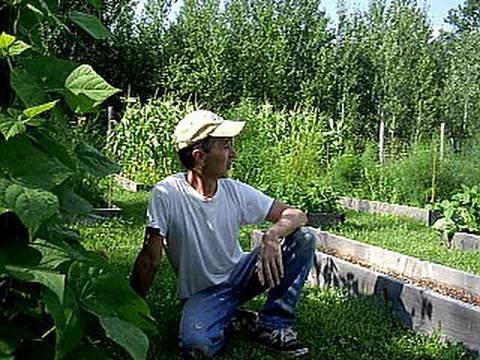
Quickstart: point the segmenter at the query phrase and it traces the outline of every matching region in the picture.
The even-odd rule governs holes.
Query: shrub
[[[351,194],[354,190],[359,188],[362,181],[363,170],[360,158],[358,155],[350,153],[346,153],[339,156],[333,160],[330,172],[330,176],[332,185],[336,190],[343,194]]]

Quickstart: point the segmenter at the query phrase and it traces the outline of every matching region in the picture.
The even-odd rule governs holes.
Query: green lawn
[[[456,359],[473,359],[462,346],[441,343],[436,336],[432,337],[422,336],[402,328],[387,312],[373,305],[378,299],[369,297],[354,299],[337,290],[321,290],[317,288],[306,288],[299,305],[297,327],[301,337],[310,345],[313,359]],[[144,213],[148,196],[145,192],[134,194],[122,191],[115,191],[115,203],[124,208],[124,217],[118,220],[108,220],[96,225],[79,225],[85,247],[104,253],[117,268],[123,276],[128,277],[134,259],[142,243],[143,235]],[[175,298],[175,277],[167,261],[163,262],[162,268],[148,297],[148,301],[153,315],[157,319],[160,335],[154,341],[150,354],[150,359],[178,359],[176,347],[177,343],[178,325],[181,308]],[[278,357],[254,345],[244,335],[240,334],[233,339],[222,359],[274,359]],[[259,308],[263,299],[256,299],[247,305],[252,308]],[[242,243],[248,244],[249,229],[242,232]]]
[[[417,220],[392,215],[372,214],[362,212],[348,211],[346,214],[346,222],[335,228],[325,230],[353,239],[412,256],[425,260],[480,275],[480,251],[464,251],[452,249],[448,249],[440,240],[438,233]]]

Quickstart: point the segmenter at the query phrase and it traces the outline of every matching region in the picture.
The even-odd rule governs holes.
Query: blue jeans
[[[209,357],[214,356],[226,345],[227,339],[225,331],[229,325],[236,310],[240,305],[266,290],[267,286],[260,285],[255,271],[259,248],[256,248],[242,259],[240,263],[236,266],[227,282],[198,292],[186,300],[183,307],[180,328],[180,348],[183,353],[187,353],[193,350],[199,351]],[[275,329],[288,327],[293,324],[295,317],[295,308],[299,295],[314,261],[314,256],[316,241],[316,236],[313,229],[306,227],[302,227],[284,239],[281,247],[284,270],[284,276],[279,285],[269,291],[267,300],[259,314],[259,326],[268,329]]]

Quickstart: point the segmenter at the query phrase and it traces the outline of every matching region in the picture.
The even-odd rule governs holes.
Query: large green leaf
[[[62,304],[52,291],[44,291],[43,296],[43,300],[46,306],[47,312],[51,315],[54,320],[56,328],[56,358],[60,359],[65,358],[68,353],[79,345],[80,341],[86,333],[86,325],[83,319],[80,308],[72,290],[70,290],[67,283],[65,290],[64,302]]]
[[[68,91],[66,99],[73,110],[81,113],[86,112],[93,111],[95,107],[102,103],[106,99],[120,90],[111,86],[88,65],[81,65],[73,71],[67,78],[65,82],[65,87]]]
[[[49,134],[48,130],[40,128],[31,128],[28,135],[34,140],[35,145],[48,154],[52,157],[57,158],[61,163],[69,168],[74,172],[77,168],[77,164],[76,160],[72,155],[73,151],[62,144],[55,139]]]
[[[36,239],[30,246],[41,254],[41,258],[39,261],[38,265],[43,268],[53,270],[57,269],[61,265],[67,262],[74,260],[82,260],[86,258],[80,251],[69,246],[66,243],[57,241],[48,241],[41,239]]]
[[[12,88],[14,89],[17,95],[27,107],[35,106],[46,103],[49,101],[48,95],[36,80],[36,78],[32,76],[24,70],[14,69],[11,73],[11,77],[10,79]]]
[[[93,100],[82,94],[78,95],[75,95],[68,90],[65,95],[65,100],[70,108],[76,113],[81,114],[87,113],[94,112],[98,110],[97,108],[98,104]]]
[[[37,187],[49,190],[57,186],[71,176],[73,172],[55,158],[46,153],[33,144],[29,138],[23,134],[8,141],[0,141],[0,168],[3,168],[12,179],[19,183],[28,187]]]
[[[36,82],[45,90],[61,92],[63,93],[65,81],[72,71],[80,65],[71,61],[70,61],[48,56],[37,56],[39,57],[26,58],[21,60],[21,63],[28,74],[35,77]]]
[[[74,282],[74,285],[77,290],[77,296],[81,299],[81,303],[85,310],[99,317],[118,317],[134,325],[152,335],[158,333],[154,319],[150,315],[150,311],[146,302],[133,291],[126,280],[111,270],[103,269],[83,263],[75,262],[71,266],[69,272],[69,281]]]
[[[64,297],[65,281],[65,275],[49,270],[40,269],[32,267],[17,266],[11,265],[4,266],[9,274],[14,277],[22,281],[29,282],[38,283],[44,286],[52,291],[57,297],[62,304]]]
[[[59,206],[57,197],[53,194],[47,191],[27,188],[16,184],[11,184],[5,191],[5,203],[6,207],[15,212],[23,223],[28,229],[32,238],[33,236],[41,225],[57,213]]]
[[[75,153],[77,157],[80,162],[81,167],[93,175],[99,177],[103,177],[120,171],[121,167],[117,164],[105,156],[100,152],[91,146],[85,143],[79,143],[75,148]]]
[[[73,192],[71,188],[62,184],[59,188],[54,189],[54,193],[56,194],[59,199],[60,205],[60,210],[61,210],[70,215],[84,215],[93,212],[93,206],[86,200],[80,196]]]
[[[111,34],[105,27],[97,17],[92,15],[86,14],[82,12],[77,11],[73,11],[69,13],[70,19],[76,24],[88,33],[94,38],[98,40],[103,40],[111,36]]]
[[[148,337],[137,327],[116,317],[101,317],[100,322],[105,331],[106,335],[115,342],[127,350],[134,360],[146,359],[149,345]]]

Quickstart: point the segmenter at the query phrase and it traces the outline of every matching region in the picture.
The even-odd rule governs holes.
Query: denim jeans
[[[237,264],[227,282],[198,292],[186,300],[183,307],[180,328],[180,346],[182,353],[188,353],[193,350],[198,351],[209,357],[214,356],[226,345],[227,339],[225,331],[229,325],[236,310],[240,305],[265,291],[269,287],[260,285],[255,271],[259,248],[257,248],[244,257],[241,262]],[[269,290],[267,301],[259,313],[259,326],[268,329],[275,329],[288,327],[293,324],[295,317],[295,308],[299,295],[314,261],[316,238],[313,228],[303,227],[286,237],[281,246],[284,269],[284,275],[279,285]]]

